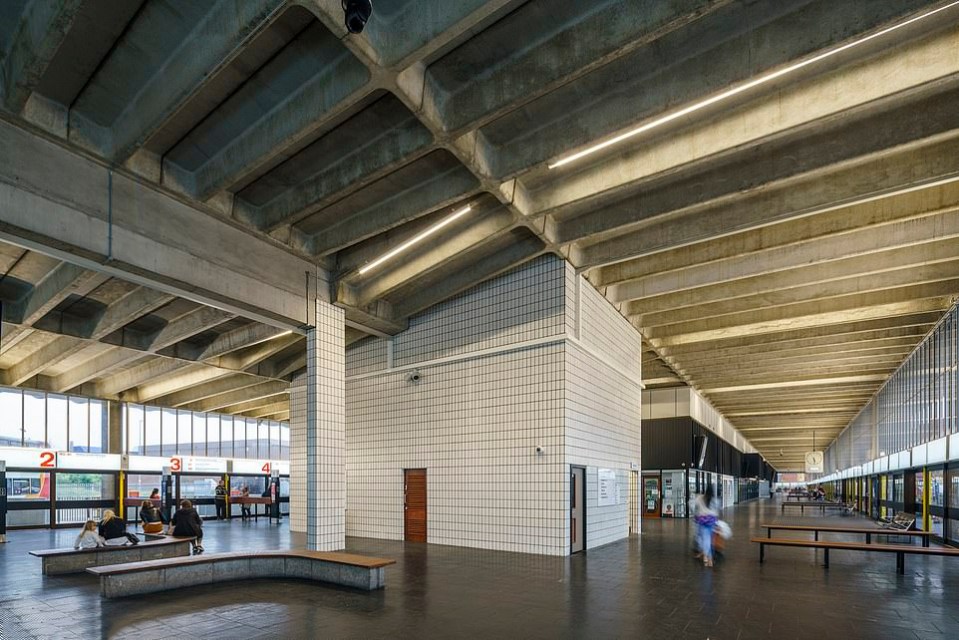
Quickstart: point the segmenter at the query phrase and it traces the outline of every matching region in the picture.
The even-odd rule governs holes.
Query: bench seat
[[[91,567],[86,571],[100,578],[102,597],[113,598],[164,591],[183,587],[258,578],[296,578],[340,585],[370,591],[383,588],[385,584],[385,566],[396,564],[394,560],[361,556],[349,553],[296,550],[279,551],[235,552]]]
[[[67,548],[30,551],[30,555],[41,558],[43,575],[59,575],[83,572],[89,568],[124,563],[157,560],[190,556],[192,537],[154,536],[146,541],[136,545],[112,546],[79,549]]]
[[[764,563],[765,551],[765,546],[783,546],[787,547],[820,549],[824,550],[824,567],[828,569],[829,565],[829,550],[843,550],[888,553],[896,553],[897,563],[897,570],[898,574],[904,574],[905,554],[959,557],[959,549],[944,547],[926,547],[880,544],[868,544],[848,542],[804,540],[789,538],[773,538],[753,537],[750,542],[760,544],[760,563]]]

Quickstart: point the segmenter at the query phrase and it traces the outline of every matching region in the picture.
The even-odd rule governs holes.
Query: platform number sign
[[[263,473],[268,474],[271,472],[271,467],[270,462],[266,462],[262,467],[261,470]]]
[[[182,471],[183,462],[181,457],[171,457],[169,463],[170,461],[170,471],[173,473],[178,473]]]
[[[56,453],[52,451],[47,451],[45,450],[40,452],[39,457],[39,466],[42,468],[56,468]]]

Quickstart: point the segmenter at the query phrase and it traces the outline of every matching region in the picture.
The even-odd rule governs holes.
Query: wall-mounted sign
[[[128,470],[131,472],[151,472],[160,474],[165,466],[170,466],[170,458],[159,456],[135,456],[131,455],[128,459]]]
[[[232,462],[232,473],[239,475],[270,475],[273,463],[267,460],[234,459]]]
[[[611,469],[598,469],[598,506],[611,506],[619,504],[619,486],[616,475],[616,471]]]
[[[4,460],[8,469],[15,468],[25,468],[32,469],[36,468],[45,469],[53,469],[57,468],[57,452],[51,450],[27,448],[9,447],[0,447],[0,459]]]
[[[209,473],[222,474],[227,472],[227,460],[220,458],[213,458],[186,456],[174,456],[169,459],[169,465],[173,473]]]
[[[118,454],[101,454],[87,453],[59,452],[57,455],[57,468],[62,469],[93,470],[114,471],[120,468],[120,462],[121,456]]]

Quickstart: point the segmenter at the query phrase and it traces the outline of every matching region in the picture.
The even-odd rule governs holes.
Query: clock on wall
[[[812,451],[805,454],[805,471],[808,473],[815,473],[822,472],[823,468],[823,460],[824,456],[822,451]]]

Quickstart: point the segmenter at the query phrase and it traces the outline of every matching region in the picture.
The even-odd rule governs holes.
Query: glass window
[[[290,429],[288,423],[281,423],[280,432],[280,453],[279,460],[290,460]]]
[[[177,453],[180,455],[194,455],[192,443],[192,413],[189,411],[176,411],[177,429]]]
[[[90,448],[89,419],[89,402],[86,398],[69,397],[68,401],[69,423],[69,451],[88,452]]]
[[[207,419],[205,414],[199,413],[191,413],[193,429],[193,447],[194,455],[199,456],[207,456],[207,444],[206,431]]]
[[[220,478],[216,476],[192,476],[182,475],[179,478],[180,492],[180,499],[213,498],[215,494],[215,489]]]
[[[42,448],[47,446],[46,431],[46,405],[44,393],[23,391],[24,446]]]
[[[14,446],[18,447],[23,445],[23,426],[22,417],[23,401],[21,391],[5,388],[0,388],[0,426],[0,446]]]
[[[246,450],[245,457],[249,459],[254,459],[261,457],[258,453],[258,435],[257,420],[245,420],[246,428]]]
[[[215,414],[206,414],[207,426],[207,455],[210,457],[220,457],[220,417]]]
[[[275,460],[279,459],[280,453],[280,425],[276,422],[269,422],[270,440],[271,445],[270,450],[270,459]]]
[[[944,471],[941,469],[937,470],[932,470],[929,473],[930,489],[930,505],[940,507],[944,506]]]
[[[162,432],[161,445],[162,443],[162,456],[175,455],[177,451],[177,415],[175,409],[162,408],[161,412]]]
[[[127,497],[137,498],[138,497],[149,497],[154,489],[160,491],[161,481],[161,476],[158,474],[131,474],[127,474],[126,491]]]
[[[125,415],[127,439],[126,444],[126,450],[128,454],[135,455],[145,455],[144,433],[145,421],[144,409],[141,405],[126,404],[124,414]]]
[[[232,416],[220,416],[220,457],[229,458],[234,457],[234,452],[233,448],[234,442],[234,428]]]
[[[146,455],[155,456],[162,456],[161,441],[161,409],[157,407],[144,407],[145,415],[145,443],[144,450]]]
[[[68,414],[67,401],[66,397],[50,395],[47,399],[47,447],[61,451],[66,451],[68,447]]]
[[[107,448],[106,444],[109,438],[108,433],[108,416],[107,405],[104,401],[91,400],[89,403],[90,440],[89,445],[89,451],[95,453],[101,453],[106,452]]]

